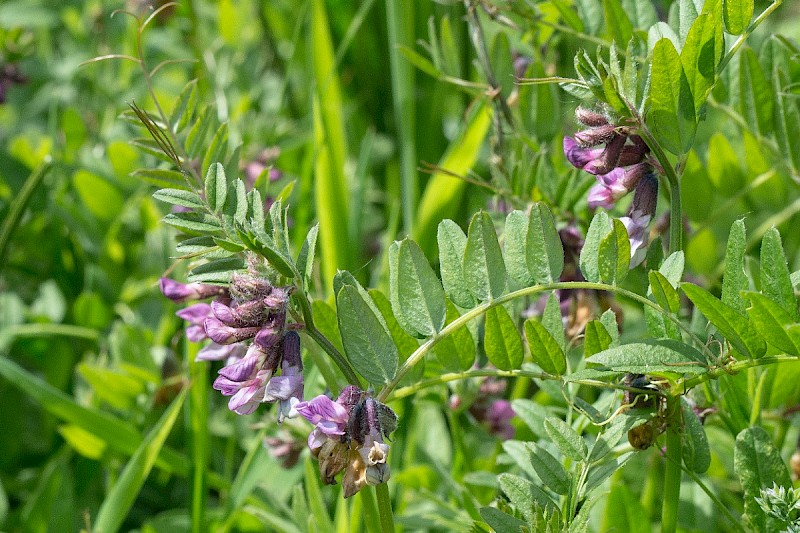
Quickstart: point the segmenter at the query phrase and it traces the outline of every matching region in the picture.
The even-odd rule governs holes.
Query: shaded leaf
[[[531,208],[526,239],[526,253],[528,269],[534,281],[542,284],[555,282],[559,280],[564,264],[564,255],[563,246],[555,224],[555,220],[549,208],[543,203],[537,202]]]
[[[564,455],[576,461],[585,461],[588,457],[588,449],[585,440],[569,425],[561,419],[553,417],[547,417],[544,422],[544,426],[546,433]]]
[[[476,302],[469,289],[464,274],[463,259],[467,241],[467,237],[458,225],[451,220],[443,220],[438,224],[437,236],[439,252],[439,261],[442,283],[446,294],[455,304],[463,308],[473,308]]]
[[[669,340],[653,340],[636,343],[631,343],[608,349],[588,357],[587,362],[599,364],[611,370],[629,373],[645,374],[666,373],[693,374],[701,374],[706,372],[705,359],[702,354],[692,347],[679,341]]]
[[[473,216],[469,228],[463,262],[463,269],[466,282],[473,295],[480,301],[484,301],[499,297],[506,291],[506,270],[494,225],[488,213],[481,211]]]
[[[398,269],[397,273],[390,277],[397,282],[397,306],[393,306],[394,313],[405,315],[405,322],[414,328],[409,333],[424,337],[438,333],[444,325],[446,312],[445,297],[442,286],[419,246],[413,241],[405,238],[399,245],[397,262],[390,262],[390,268],[394,267]]]
[[[521,339],[515,323],[504,307],[499,305],[491,308],[486,312],[484,343],[484,350],[490,362],[499,369],[504,370],[518,369],[522,363],[524,353]]]
[[[563,375],[566,371],[566,357],[561,347],[558,342],[544,326],[536,320],[531,318],[525,321],[524,328],[531,355],[535,363],[539,365],[545,372],[555,375]]]

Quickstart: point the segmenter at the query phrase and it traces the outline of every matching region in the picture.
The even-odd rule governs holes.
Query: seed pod
[[[646,450],[652,445],[655,440],[656,434],[651,424],[652,421],[629,430],[627,434],[629,442],[634,449],[641,450]]]

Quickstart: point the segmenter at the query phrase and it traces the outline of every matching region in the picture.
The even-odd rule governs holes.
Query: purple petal
[[[228,326],[236,326],[238,321],[233,309],[221,302],[217,301],[213,301],[210,306],[211,311],[213,312],[213,316]]]
[[[264,401],[269,402],[273,402],[277,400],[288,400],[293,397],[298,399],[302,398],[304,384],[302,375],[284,375],[271,378],[266,388],[265,392]]]
[[[606,209],[611,209],[614,205],[615,201],[611,190],[599,182],[591,188],[587,198],[589,207],[592,208],[602,207]]]
[[[219,375],[223,376],[234,382],[242,382],[252,378],[254,374],[258,359],[257,357],[248,357],[230,365],[224,367],[218,371]]]
[[[318,449],[324,444],[328,437],[322,432],[318,429],[315,428],[309,435],[308,439],[308,443],[309,449],[314,450]],[[294,407],[297,408],[297,406]]]
[[[266,327],[259,330],[255,336],[254,343],[266,350],[274,347],[281,341],[282,337],[279,330],[275,328]]]
[[[197,303],[175,312],[177,316],[189,322],[194,325],[202,325],[205,319],[211,316],[211,306],[206,303]]]
[[[199,342],[207,338],[206,332],[203,326],[199,325],[192,325],[186,328],[186,335],[188,340],[192,342]]]
[[[241,388],[242,383],[238,382],[234,382],[223,376],[218,376],[212,385],[213,389],[220,391],[224,396],[231,396],[238,392]]]
[[[195,292],[191,286],[178,282],[169,278],[162,277],[159,281],[161,291],[164,296],[177,303],[182,302],[194,296]]]
[[[265,385],[263,383],[257,382],[250,386],[243,388],[230,398],[228,408],[238,414],[243,415],[251,414],[258,406],[261,402]]]
[[[243,357],[246,351],[246,345],[239,343],[228,345],[222,345],[212,342],[199,351],[195,360],[196,361],[210,361],[223,360],[232,357],[240,358]]]
[[[584,148],[578,145],[574,138],[567,136],[565,136],[563,140],[563,147],[566,158],[575,168],[584,169],[588,164],[601,156],[604,150],[602,147],[594,148]]]
[[[307,402],[299,403],[296,408],[299,413],[313,424],[317,425],[325,421],[331,421],[338,424],[346,424],[349,417],[347,410],[341,405],[333,401],[325,395],[320,395]]]

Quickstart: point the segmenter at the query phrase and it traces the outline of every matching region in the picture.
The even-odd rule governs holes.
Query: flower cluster
[[[252,274],[234,275],[230,288],[193,283],[183,284],[164,277],[160,283],[162,293],[175,302],[216,298],[210,303],[194,303],[176,313],[189,323],[186,332],[188,340],[199,342],[209,338],[212,342],[198,352],[197,360],[226,360],[226,364],[220,371],[212,387],[230,398],[228,408],[239,414],[250,414],[263,402],[275,402],[279,404],[278,421],[282,422],[285,418],[296,416],[295,405],[302,400],[304,387],[299,335],[286,325],[286,307],[292,287],[274,287],[264,278]]]
[[[629,127],[612,124],[604,114],[578,107],[575,118],[587,129],[578,132],[572,137],[565,137],[563,143],[564,154],[573,166],[596,176],[598,183],[591,188],[588,197],[589,208],[602,207],[609,210],[615,202],[635,190],[633,205],[626,216],[620,219],[628,231],[631,244],[631,269],[641,263],[646,255],[647,229],[655,213],[658,185],[654,170],[654,164],[649,157],[649,149],[640,136],[632,134]]]
[[[321,478],[325,484],[334,484],[336,475],[344,470],[343,484],[344,498],[350,497],[367,485],[376,485],[387,481],[390,475],[387,462],[389,447],[383,440],[396,428],[397,417],[390,408],[374,399],[366,392],[351,384],[344,389],[335,402],[323,394],[308,401],[298,403],[295,407],[298,413],[316,426],[308,438],[308,446],[318,459]]]

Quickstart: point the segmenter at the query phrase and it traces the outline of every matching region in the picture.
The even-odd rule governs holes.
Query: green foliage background
[[[668,1],[576,0],[493,2],[477,12],[484,34],[475,36],[462,2],[186,0],[150,23],[137,51],[137,25],[118,8],[147,17],[146,2],[8,1],[0,5],[0,64],[16,64],[28,80],[7,90],[0,116],[0,530],[17,531],[123,530],[361,531],[371,503],[367,498],[343,502],[335,488],[322,487],[307,451],[294,468],[284,469],[260,444],[265,435],[279,435],[272,412],[251,418],[233,416],[210,386],[209,366],[192,362],[196,348],[183,340],[176,308],[158,294],[157,279],[166,272],[185,280],[186,261],[175,262],[175,230],[160,222],[170,209],[150,195],[176,176],[139,169],[165,168],[127,106],[155,109],[141,68],[127,59],[84,62],[107,54],[142,55],[150,71],[164,61],[151,87],[168,114],[191,79],[202,130],[186,143],[200,175],[217,160],[229,176],[242,176],[241,167],[267,153],[282,179],[257,181],[260,192],[289,204],[288,252],[296,258],[311,227],[319,221],[318,261],[308,277],[317,327],[341,349],[333,291],[337,270],[349,270],[371,295],[385,317],[402,362],[418,342],[388,317],[393,240],[402,259],[421,266],[439,261],[445,231],[469,230],[473,213],[487,209],[472,222],[487,235],[506,220],[500,205],[524,210],[533,200],[546,203],[560,225],[571,222],[585,233],[591,220],[584,196],[595,179],[570,168],[561,151],[562,137],[573,132],[576,96],[553,84],[515,84],[512,70],[516,53],[531,58],[523,77],[576,76],[575,54],[634,40],[645,55],[648,41],[660,36],[683,42],[689,28],[651,25],[679,9]],[[797,3],[787,2],[751,36],[713,87],[708,104],[688,103],[702,120],[671,115],[651,125],[666,149],[688,153],[682,179],[686,225],[686,278],[745,310],[740,290],[761,290],[762,237],[782,242],[796,291],[800,261],[800,126]],[[545,442],[520,444],[547,435],[544,413],[562,416],[568,408],[558,388],[545,381],[521,378],[508,382],[518,440],[502,443],[466,411],[448,408],[449,395],[476,395],[476,382],[431,387],[393,402],[402,420],[392,452],[395,521],[408,530],[486,531],[484,510],[502,491],[501,511],[543,473],[537,467],[564,449]],[[741,514],[743,493],[732,461],[736,433],[757,423],[766,426],[776,455],[787,459],[796,446],[799,362],[720,379],[721,414],[705,425],[711,451],[705,480],[719,500]],[[631,464],[603,478],[608,496],[591,511],[593,530],[648,530],[659,518],[660,455],[652,448],[628,459]],[[403,385],[471,367],[474,339],[454,336]],[[728,528],[700,487],[684,480],[678,525],[686,529]],[[627,343],[641,339],[648,323],[630,299],[619,297],[626,314],[621,333]],[[437,332],[457,315],[450,303],[411,325],[421,337]],[[477,352],[518,369],[523,348],[486,343]],[[599,314],[585,333],[588,356],[612,345]],[[675,81],[669,68],[681,65],[663,43],[652,83]],[[506,308],[496,306],[487,317],[485,338],[504,338]],[[613,282],[641,295],[653,283],[641,269]],[[538,321],[526,325],[553,354],[563,350]],[[321,393],[325,366],[312,365],[308,389]],[[302,443],[309,428],[298,422],[279,434]],[[725,270],[725,255],[744,264],[742,280]],[[421,275],[420,298],[439,285]],[[726,29],[745,25],[726,10]],[[706,339],[705,323],[695,318],[692,331]],[[209,464],[206,475],[197,476],[195,464]],[[545,517],[515,515],[541,525]],[[591,404],[602,396],[594,392],[581,399]],[[756,1],[756,15],[770,4]],[[668,209],[664,192],[658,215]]]

